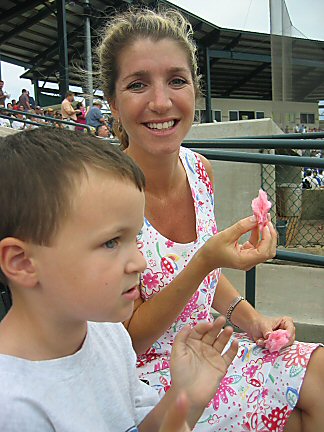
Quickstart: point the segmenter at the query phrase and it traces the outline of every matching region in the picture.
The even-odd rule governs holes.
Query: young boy
[[[221,354],[231,335],[231,327],[220,333],[225,318],[218,319],[214,325],[203,323],[192,329],[184,329],[175,343],[171,363],[173,386],[160,402],[156,392],[137,378],[135,370],[135,357],[128,334],[121,323],[131,315],[134,301],[139,295],[137,287],[139,276],[147,264],[137,247],[136,237],[143,224],[144,204],[144,178],[138,167],[118,149],[96,138],[73,132],[41,128],[2,138],[0,142],[0,254],[1,282],[9,285],[14,303],[0,325],[0,430],[8,432],[62,431],[67,432],[151,431],[170,431],[175,417],[174,408],[161,426],[165,414],[170,406],[179,405],[179,412],[184,414],[190,428],[194,426],[204,407],[213,396],[237,350],[237,343],[233,343],[227,353]],[[188,415],[185,400],[191,406]]]

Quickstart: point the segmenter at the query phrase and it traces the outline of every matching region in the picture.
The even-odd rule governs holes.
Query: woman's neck
[[[141,152],[139,149],[129,148],[124,152],[134,160],[144,173],[146,181],[146,194],[150,194],[159,197],[167,196],[170,191],[174,190],[175,185],[179,182],[184,173],[179,157],[179,151],[170,154],[158,155],[147,154],[147,152]]]

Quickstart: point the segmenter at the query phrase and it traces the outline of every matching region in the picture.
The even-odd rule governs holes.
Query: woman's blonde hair
[[[131,46],[136,41],[144,38],[156,41],[163,39],[171,39],[180,45],[186,53],[190,69],[196,96],[200,93],[200,77],[198,74],[198,67],[196,54],[197,49],[193,39],[193,32],[191,24],[178,12],[174,10],[166,10],[157,12],[147,9],[131,9],[126,12],[117,15],[111,19],[106,27],[100,44],[97,49],[97,53],[99,60],[99,78],[102,89],[107,100],[112,101],[115,96],[115,88],[119,73],[118,66],[118,57],[124,48]],[[126,132],[119,122],[115,122],[114,127],[114,132],[120,141],[122,149],[128,148],[128,137]]]

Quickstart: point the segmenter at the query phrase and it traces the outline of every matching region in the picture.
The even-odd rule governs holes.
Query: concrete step
[[[296,339],[302,341],[324,343],[324,268],[306,267],[293,265],[267,264],[262,264],[257,266],[256,285],[256,309],[268,316],[280,316],[287,315],[293,317],[296,327]],[[223,272],[242,295],[245,296],[245,272],[228,269],[224,269]]]

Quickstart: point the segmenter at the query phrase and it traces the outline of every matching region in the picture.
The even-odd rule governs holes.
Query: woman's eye
[[[114,249],[118,244],[118,243],[117,239],[113,239],[111,240],[110,240],[104,243],[104,247],[108,249]]]
[[[175,78],[171,80],[171,84],[177,87],[180,87],[186,84],[187,84],[187,80],[180,78]]]
[[[140,82],[136,82],[129,84],[127,87],[128,89],[133,90],[140,90],[144,88],[144,84]]]

